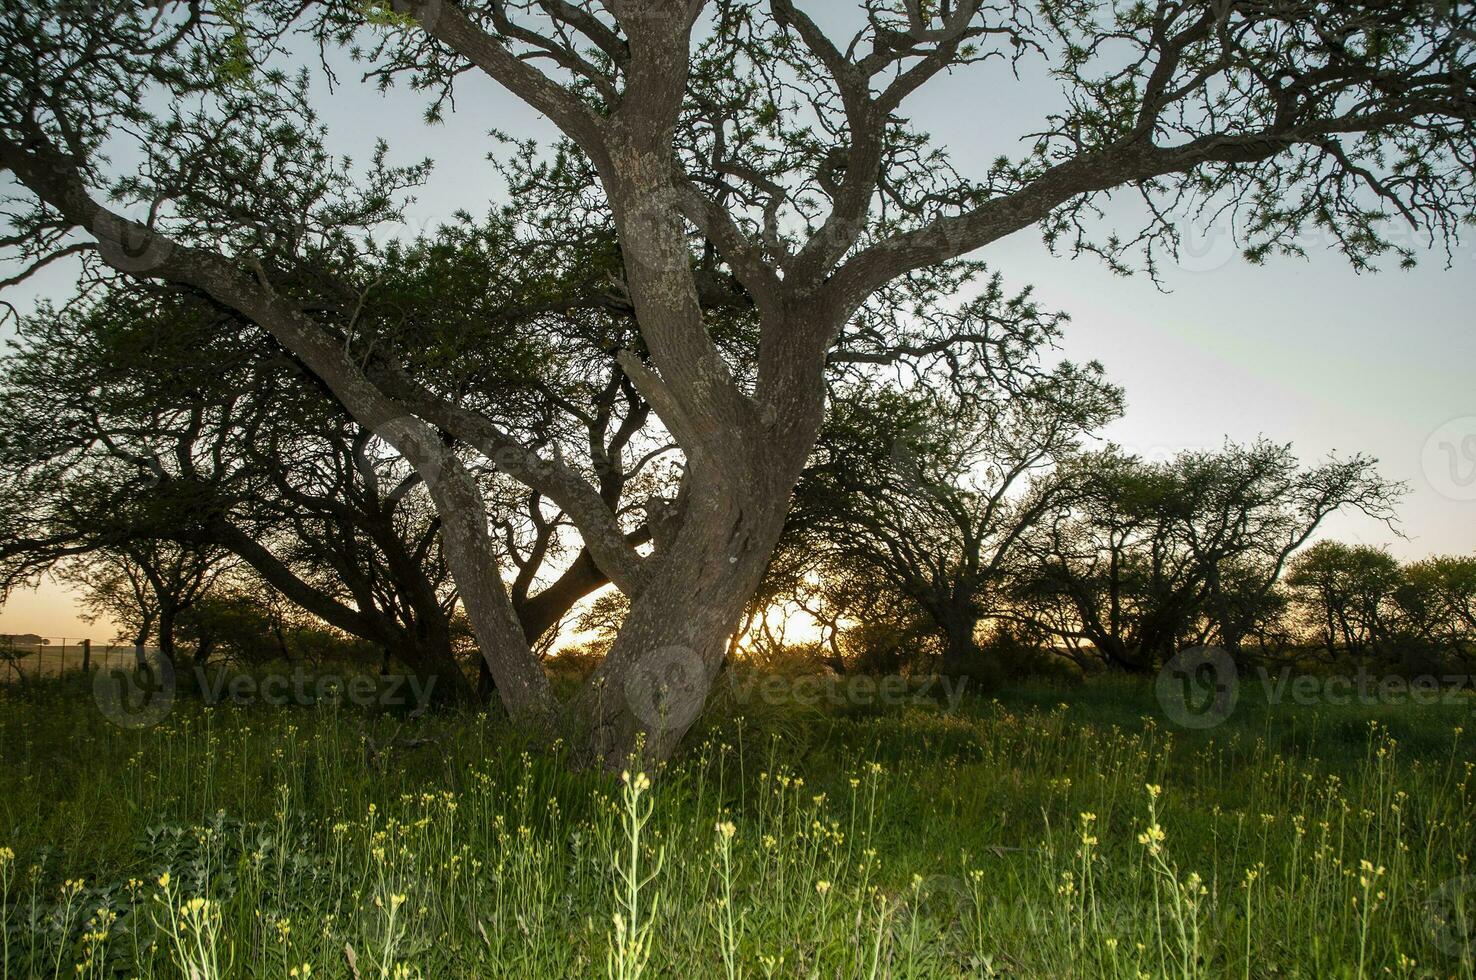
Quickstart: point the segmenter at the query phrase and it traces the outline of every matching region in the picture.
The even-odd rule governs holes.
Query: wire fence
[[[38,677],[55,677],[69,672],[116,668],[130,668],[137,664],[140,650],[135,645],[97,643],[88,638],[42,637],[31,635],[8,636],[0,634],[0,684],[10,684]],[[149,654],[157,648],[147,645],[142,651]]]

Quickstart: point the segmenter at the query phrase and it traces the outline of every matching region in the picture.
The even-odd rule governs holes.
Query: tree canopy
[[[806,10],[795,0],[394,0],[164,2],[39,0],[0,11],[0,165],[13,182],[4,241],[24,274],[69,255],[84,257],[83,287],[113,276],[168,283],[259,327],[420,475],[441,527],[441,551],[504,704],[515,718],[543,731],[574,729],[585,758],[618,767],[641,739],[653,759],[667,756],[700,710],[739,616],[761,581],[819,430],[835,375],[910,359],[922,370],[989,378],[988,348],[977,339],[997,308],[961,312],[946,300],[981,274],[974,253],[1017,231],[1036,226],[1055,247],[1149,268],[1178,246],[1178,215],[1231,212],[1249,258],[1298,251],[1300,232],[1320,230],[1359,267],[1387,254],[1414,259],[1386,226],[1395,217],[1448,241],[1472,215],[1472,7],[1468,4],[1220,0],[1213,3],[943,0],[861,0],[848,16]],[[460,296],[477,263],[454,258],[434,291],[374,303],[403,253],[374,236],[433,173],[426,162],[398,163],[388,138],[367,162],[338,157],[314,112],[314,78],[333,73],[336,52],[358,59],[363,83],[424,91],[431,116],[466,125],[448,110],[464,75],[482,74],[548,118],[564,142],[541,152],[522,147],[506,164],[532,215],[511,225],[520,257],[566,278],[588,269],[595,288],[557,290],[562,310],[628,309],[632,329],[607,352],[677,449],[676,490],[649,545],[632,537],[635,520],[601,491],[599,450],[576,461],[501,414],[463,353],[496,337],[505,321]],[[565,514],[596,567],[631,600],[610,653],[571,704],[559,705],[518,621],[476,471],[490,465]],[[1016,72],[1042,71],[1060,91],[1059,106],[985,167],[964,167],[908,122],[909,105],[944,73],[967,73],[982,101],[1007,98]],[[592,253],[586,235],[542,234],[572,215],[610,236]],[[1107,220],[1104,201],[1115,194],[1141,199],[1140,221]],[[516,289],[503,308],[535,316],[550,297]],[[537,351],[525,363],[541,375],[563,363]],[[456,224],[411,247],[433,251]]]

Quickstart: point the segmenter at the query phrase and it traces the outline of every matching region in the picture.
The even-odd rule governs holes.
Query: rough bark
[[[823,410],[823,349],[794,345],[782,378],[771,378],[770,411],[750,412],[751,402],[689,401],[678,409],[690,435],[684,445],[691,459],[681,528],[663,549],[657,571],[637,596],[612,648],[566,716],[582,759],[614,770],[629,764],[638,746],[643,765],[667,759],[699,715],[729,649],[729,642],[763,576],[783,528],[792,493],[818,432]],[[746,417],[736,422],[721,417],[736,406]],[[653,383],[636,368],[637,384]]]
[[[157,633],[160,654],[170,662],[174,662],[175,656],[175,647],[176,625],[178,610],[173,602],[166,600],[161,601],[160,606]]]
[[[633,604],[613,647],[578,698],[568,717],[583,760],[615,769],[631,764],[631,754],[641,745],[641,763],[654,763],[667,758],[700,714],[743,610],[761,579],[783,524],[785,502],[716,487],[695,497],[685,525],[658,574]]]

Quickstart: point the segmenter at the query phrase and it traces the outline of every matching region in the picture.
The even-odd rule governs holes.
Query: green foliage
[[[1394,595],[1399,610],[1401,630],[1405,635],[1438,647],[1466,651],[1476,648],[1476,556],[1438,556],[1404,566],[1401,582]]]
[[[177,977],[192,963],[201,978],[306,976],[358,977],[565,977],[599,975],[610,958],[617,869],[647,877],[638,894],[651,976],[1133,977],[1145,976],[1472,977],[1472,949],[1436,928],[1444,884],[1468,873],[1476,816],[1470,698],[1422,709],[1376,705],[1274,707],[1248,684],[1235,714],[1220,729],[1187,733],[1158,724],[1150,689],[1120,682],[1061,688],[1019,687],[996,701],[965,701],[955,714],[921,702],[859,719],[816,707],[770,705],[764,719],[711,710],[686,756],[652,774],[650,821],[629,835],[618,781],[520,752],[516,738],[483,716],[432,715],[408,721],[357,716],[342,709],[205,708],[183,699],[163,726],[140,732],[113,729],[94,709],[85,686],[62,681],[0,691],[0,911],[8,976]],[[807,739],[775,738],[786,714],[804,714]],[[365,761],[368,745],[402,744],[373,767]]]
[[[1381,549],[1365,545],[1349,545],[1335,541],[1321,541],[1296,556],[1286,582],[1301,606],[1310,628],[1330,651],[1342,648],[1354,653],[1377,652],[1392,632],[1392,612],[1389,601],[1400,580],[1401,570],[1397,560]]]

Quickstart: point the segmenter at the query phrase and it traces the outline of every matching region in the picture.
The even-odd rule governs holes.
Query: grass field
[[[1476,934],[1465,918],[1476,903],[1473,699],[1423,707],[1369,705],[1273,707],[1249,688],[1229,721],[1208,731],[1182,731],[1163,719],[1150,687],[1114,682],[1069,689],[1024,686],[993,699],[889,707],[714,704],[685,756],[647,781],[571,773],[556,760],[529,754],[485,716],[373,717],[339,708],[205,707],[183,698],[159,727],[125,731],[106,721],[81,679],[0,691],[0,886],[3,890],[4,979],[38,977],[710,977],[1472,977]]]

